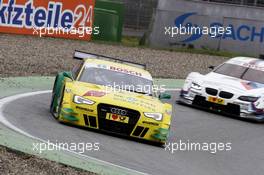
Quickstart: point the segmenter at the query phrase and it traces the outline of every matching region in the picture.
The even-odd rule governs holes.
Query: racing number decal
[[[218,103],[223,103],[225,101],[222,99],[217,99]]]
[[[117,122],[128,123],[129,121],[129,117],[125,116],[118,115],[118,114],[107,113],[106,118],[108,120],[116,121]]]
[[[208,100],[210,102],[220,104],[224,104],[225,101],[223,99],[215,97],[209,97]]]
[[[118,118],[122,121],[125,121],[126,117],[125,116],[121,116]]]

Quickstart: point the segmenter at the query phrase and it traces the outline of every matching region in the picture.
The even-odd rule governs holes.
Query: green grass
[[[140,47],[139,44],[140,38],[138,37],[133,37],[123,36],[121,42],[106,41],[100,40],[92,40],[91,42],[97,43],[98,44],[102,44],[117,45],[121,45],[129,47]]]
[[[140,38],[139,37],[135,37],[123,36],[121,42],[122,45],[133,47],[139,47]]]
[[[240,56],[242,55],[238,53],[234,53],[225,51],[221,51],[206,49],[198,49],[182,48],[176,48],[172,49],[164,49],[167,50],[177,52],[182,52],[194,54],[202,54],[207,55],[218,56],[230,58],[233,57]],[[242,56],[246,56],[248,55],[244,55]]]
[[[155,48],[144,45],[140,45],[140,39],[139,37],[123,36],[121,42],[117,42],[101,41],[97,41],[93,40],[92,42],[104,44],[119,45],[130,47],[148,48],[152,49],[169,51],[174,52],[179,52],[195,54],[201,54],[208,55],[225,57],[230,58],[238,56],[248,56],[250,57],[252,55],[246,55],[244,54],[242,55],[238,53],[229,52],[225,51],[220,51],[209,49],[204,49],[186,48]]]

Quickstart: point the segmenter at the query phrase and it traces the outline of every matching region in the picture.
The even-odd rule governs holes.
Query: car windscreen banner
[[[59,37],[74,39],[89,40],[91,39],[91,35],[93,31],[93,20],[94,8],[95,0],[28,0],[0,0],[0,32],[5,33],[24,34],[31,35],[35,35],[40,37],[44,36]]]

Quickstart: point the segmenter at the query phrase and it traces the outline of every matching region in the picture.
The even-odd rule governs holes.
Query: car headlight
[[[164,116],[160,113],[151,113],[145,112],[144,115],[149,118],[152,118],[158,121],[161,121],[163,117]]]
[[[191,88],[198,90],[201,90],[202,88],[199,84],[195,83],[192,83],[191,86]]]
[[[241,96],[237,99],[244,101],[251,102],[256,102],[259,98],[259,97],[245,96]]]
[[[77,104],[84,104],[91,105],[95,103],[94,101],[86,99],[80,96],[75,95],[73,99],[73,102]]]

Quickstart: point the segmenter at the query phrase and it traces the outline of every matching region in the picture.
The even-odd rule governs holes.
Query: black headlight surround
[[[260,97],[245,96],[240,96],[238,99],[242,101],[252,102],[256,102],[259,98]]]

